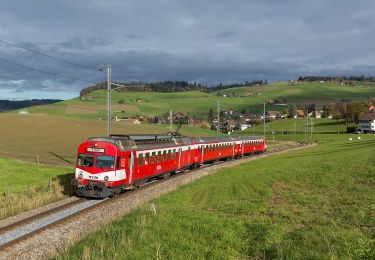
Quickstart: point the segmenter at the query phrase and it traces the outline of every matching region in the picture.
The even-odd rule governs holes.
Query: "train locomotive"
[[[76,195],[85,197],[102,198],[108,197],[126,190],[133,189],[151,180],[189,169],[195,168],[207,163],[239,157],[246,155],[266,152],[267,145],[265,138],[258,136],[226,137],[210,137],[194,138],[177,135],[112,135],[108,137],[92,137],[79,145],[75,173],[75,177],[71,182]]]

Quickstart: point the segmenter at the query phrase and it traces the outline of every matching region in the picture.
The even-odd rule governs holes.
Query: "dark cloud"
[[[15,89],[25,96],[31,91],[43,91],[51,93],[52,89],[62,89],[68,91],[77,91],[93,82],[106,80],[105,72],[94,71],[101,64],[113,64],[113,79],[122,81],[137,80],[180,80],[197,81],[207,84],[227,83],[255,79],[282,80],[310,74],[341,74],[374,74],[375,54],[373,45],[375,34],[375,2],[370,0],[354,1],[326,0],[306,1],[289,0],[281,1],[273,0],[235,1],[213,0],[171,1],[167,0],[149,1],[90,0],[78,1],[31,1],[14,0],[3,2],[0,11],[0,38],[74,63],[83,65],[91,70],[38,55],[0,43],[0,58],[24,65],[24,67],[0,61],[0,93],[3,97],[5,89]],[[67,96],[61,91],[54,95]],[[31,66],[39,70],[27,69]],[[53,74],[44,73],[38,70],[46,71]]]

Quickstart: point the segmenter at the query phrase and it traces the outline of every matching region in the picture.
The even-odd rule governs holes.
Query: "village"
[[[178,111],[158,116],[154,115],[144,116],[137,115],[129,117],[115,117],[113,121],[122,122],[128,124],[165,124],[186,125],[218,131],[224,133],[230,133],[236,131],[242,131],[250,128],[256,125],[259,125],[277,120],[291,119],[312,118],[317,119],[326,118],[334,120],[345,120],[348,122],[355,123],[358,127],[348,129],[348,132],[365,133],[370,133],[375,132],[375,106],[371,103],[367,107],[365,103],[361,103],[361,108],[351,112],[351,105],[355,106],[358,104],[354,102],[352,103],[338,103],[327,106],[323,106],[319,111],[313,110],[309,111],[308,106],[304,108],[294,109],[294,105],[289,105],[285,110],[281,111],[267,110],[263,113],[246,113],[246,111],[239,111],[234,108],[220,110],[219,116],[215,115],[214,111],[210,109],[207,118],[199,118],[186,112],[182,112]],[[313,104],[311,107],[316,108]]]

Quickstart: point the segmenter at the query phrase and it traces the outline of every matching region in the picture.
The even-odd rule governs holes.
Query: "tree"
[[[295,106],[294,104],[290,104],[288,107],[288,116],[289,118],[293,118],[295,116],[296,112]]]
[[[210,108],[209,111],[207,120],[210,122],[212,122],[214,118],[214,112],[212,108]]]

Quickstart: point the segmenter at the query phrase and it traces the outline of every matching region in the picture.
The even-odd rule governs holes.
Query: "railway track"
[[[109,199],[99,200],[82,198],[47,210],[0,228],[0,252],[6,250],[31,237],[48,229],[56,227],[95,208],[102,207],[109,202],[114,203],[118,200],[126,198],[128,196],[133,196],[140,192],[145,188],[163,183],[181,175],[177,174],[165,179],[151,181],[143,185],[137,189],[131,192],[126,192]],[[199,168],[186,171],[195,171],[219,164],[226,163],[223,161],[219,161],[211,164],[206,164]],[[266,152],[266,154],[271,154],[278,153],[282,151],[289,150],[289,148],[285,148],[283,149],[278,149]],[[260,156],[258,155],[248,155],[238,160],[245,160],[250,157]]]

